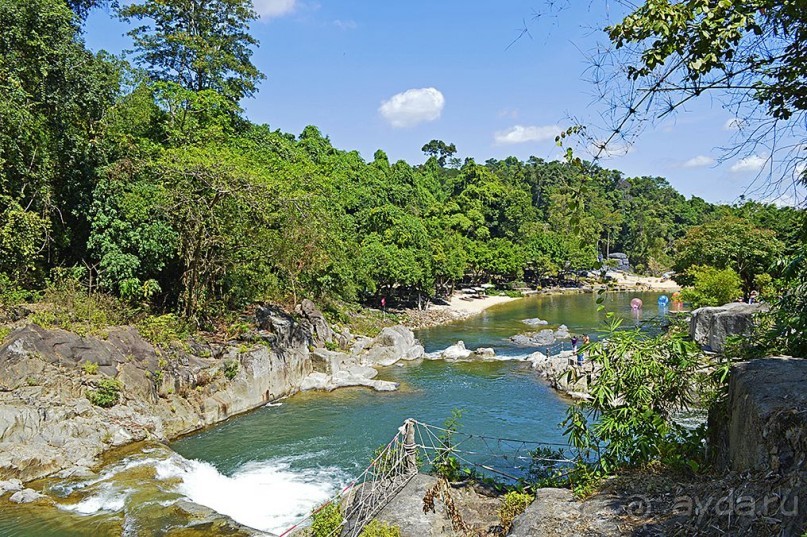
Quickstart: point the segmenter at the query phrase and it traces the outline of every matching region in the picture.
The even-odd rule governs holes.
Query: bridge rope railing
[[[420,468],[426,466],[434,473],[451,458],[476,477],[495,477],[510,484],[523,483],[536,464],[556,469],[569,468],[577,461],[566,456],[564,451],[569,444],[524,440],[461,432],[452,428],[436,426],[413,419],[407,419],[387,445],[377,450],[370,464],[360,475],[331,498],[283,532],[280,537],[299,536],[324,509],[333,504],[338,506],[342,514],[342,523],[327,534],[316,537],[359,537],[365,527],[418,473]]]

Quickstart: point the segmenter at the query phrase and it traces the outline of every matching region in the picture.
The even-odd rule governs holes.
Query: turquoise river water
[[[538,349],[513,346],[507,338],[532,329],[521,321],[537,317],[547,320],[551,329],[565,323],[572,333],[593,335],[604,326],[604,314],[596,311],[595,294],[534,296],[496,306],[470,319],[417,332],[429,353],[463,340],[468,348],[493,347],[501,360],[469,363],[426,361],[383,368],[378,378],[401,383],[397,392],[377,393],[364,389],[342,389],[328,394],[307,392],[264,407],[172,443],[169,448],[156,444],[137,445],[115,456],[92,477],[44,481],[37,485],[57,500],[55,507],[17,506],[2,500],[0,515],[0,537],[27,537],[97,535],[206,535],[205,531],[194,532],[173,506],[184,497],[259,530],[280,533],[348,483],[366,467],[374,449],[388,441],[408,416],[440,426],[454,409],[462,409],[461,432],[556,443],[564,442],[559,427],[568,403],[551,390],[521,358]],[[658,316],[657,293],[606,294],[606,307],[632,321],[629,300],[637,295],[644,301],[643,320]]]

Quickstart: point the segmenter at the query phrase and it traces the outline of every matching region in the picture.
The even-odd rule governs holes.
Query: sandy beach
[[[456,293],[448,300],[448,304],[438,305],[432,304],[425,310],[410,309],[406,311],[407,320],[405,324],[412,328],[419,328],[444,324],[463,319],[479,314],[489,307],[519,299],[519,297],[497,296],[488,296],[469,298],[467,294]]]
[[[503,303],[519,299],[519,297],[497,296],[487,296],[467,299],[468,295],[456,294],[450,298],[448,306],[432,306],[450,309],[464,316],[469,316],[477,314],[492,306]]]

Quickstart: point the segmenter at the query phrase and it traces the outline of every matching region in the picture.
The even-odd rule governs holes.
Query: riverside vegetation
[[[53,289],[70,279],[87,294],[123,304],[139,319],[146,314],[175,314],[179,323],[191,328],[221,329],[235,321],[233,313],[262,300],[296,304],[302,296],[317,300],[339,317],[339,302],[418,302],[435,294],[446,295],[461,281],[527,282],[533,284],[599,266],[597,253],[626,252],[637,270],[657,274],[672,267],[682,273],[692,265],[706,263],[737,271],[746,295],[776,255],[793,252],[798,211],[753,202],[717,207],[698,198],[685,199],[660,177],[629,177],[593,164],[564,162],[458,159],[455,145],[433,140],[422,147],[429,158],[422,166],[390,161],[380,149],[368,163],[355,151],[337,149],[312,125],[297,136],[248,121],[238,102],[253,93],[262,76],[249,60],[255,42],[246,29],[255,16],[247,0],[216,1],[197,12],[184,11],[179,1],[134,3],[112,12],[145,25],[134,30],[135,62],[87,50],[81,38],[81,17],[95,2],[1,0],[0,17],[6,30],[0,43],[0,126],[0,294],[5,305],[53,295]],[[97,304],[98,299],[78,299],[62,311],[42,312],[43,324],[79,327],[68,318],[84,311],[90,325],[131,321]],[[190,26],[201,28],[199,40],[182,41],[175,51],[168,43]],[[219,18],[229,5],[235,15],[218,26],[195,23]],[[175,71],[178,54],[195,60]],[[208,50],[215,41],[228,45]]]
[[[256,16],[248,0],[217,0],[197,11],[184,9],[178,0],[143,0],[114,9],[124,19],[148,23],[133,30],[135,61],[89,51],[80,37],[83,18],[96,1],[0,0],[0,253],[0,312],[6,325],[25,321],[101,337],[111,326],[133,324],[156,345],[178,345],[198,329],[215,339],[236,339],[249,331],[240,315],[258,302],[298,304],[303,296],[319,300],[333,320],[348,322],[355,303],[376,304],[382,295],[394,303],[420,304],[434,295],[449,295],[459,282],[541,283],[600,265],[597,253],[626,252],[638,271],[656,274],[674,268],[694,305],[714,304],[756,292],[772,301],[772,310],[758,325],[758,333],[730,353],[740,357],[780,352],[803,356],[807,353],[807,269],[803,213],[753,201],[724,207],[680,195],[661,177],[633,177],[570,157],[566,162],[460,159],[455,146],[435,139],[422,146],[428,159],[422,166],[392,161],[379,149],[368,163],[356,152],[338,149],[313,125],[294,135],[249,122],[239,105],[264,77],[249,60],[256,42],[247,29]],[[704,381],[700,402],[723,398],[730,355],[703,373],[702,357],[677,333],[651,337],[612,324],[608,346],[593,344],[590,358],[604,367],[589,402],[571,408],[566,424],[568,435],[582,462],[563,482],[585,495],[599,479],[620,470],[664,465],[697,473],[706,467],[698,436],[675,425],[672,412],[693,403],[692,380]],[[733,22],[727,31],[718,16],[702,16],[701,29],[716,32],[722,44],[716,52],[701,43],[658,41],[631,77],[647,77],[671,52],[691,48],[688,80],[698,80],[730,59],[741,34],[781,30],[784,36],[804,35],[803,12],[796,2],[717,2]],[[807,109],[795,65],[777,65],[755,97],[775,118],[786,119]],[[660,35],[683,40],[688,29],[641,22],[690,4],[652,3],[610,30],[618,46]],[[114,406],[122,389],[118,380],[96,379],[86,396],[98,407]],[[229,381],[238,375],[237,362],[226,362],[221,369]],[[201,30],[195,39],[179,39],[190,26]]]

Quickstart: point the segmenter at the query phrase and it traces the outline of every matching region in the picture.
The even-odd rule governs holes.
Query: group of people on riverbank
[[[577,355],[577,363],[580,368],[584,365],[585,357],[585,350],[590,343],[590,339],[588,335],[584,334],[581,339],[576,335],[571,338],[571,341],[573,353]],[[582,345],[578,344],[582,343]]]

